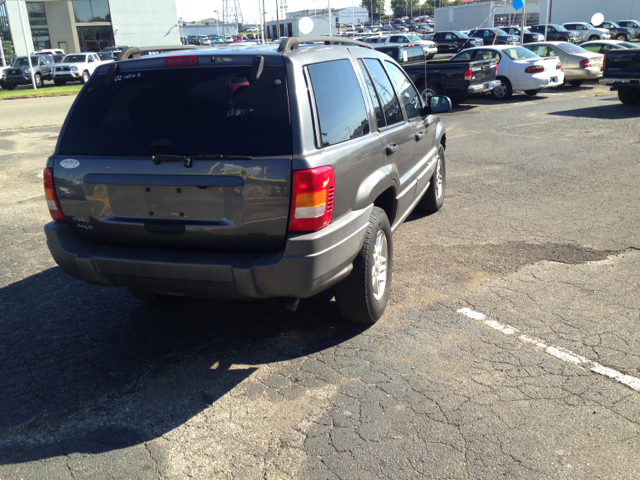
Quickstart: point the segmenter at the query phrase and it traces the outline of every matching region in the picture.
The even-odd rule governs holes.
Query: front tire
[[[426,87],[422,84],[421,94],[425,102],[429,97],[434,96],[439,96],[443,94],[442,87],[437,83],[431,83],[426,85]]]
[[[36,74],[35,77],[35,82],[37,89],[42,88],[43,84],[42,78],[40,74]]]
[[[619,99],[623,104],[628,105],[635,105],[640,103],[640,92],[636,91],[623,89],[618,89],[618,95]]]
[[[16,87],[16,85],[5,85],[4,89],[5,87],[8,90],[14,90]]]
[[[591,36],[590,36],[588,40],[591,41],[601,40],[599,39],[601,38],[595,35],[593,35]]]
[[[499,86],[494,88],[492,92],[493,97],[498,100],[506,100],[512,97],[513,92],[511,84],[509,80],[505,77],[497,77],[503,83]]]
[[[90,77],[88,71],[84,71],[81,78],[81,82],[83,85],[87,83]]]
[[[446,170],[445,153],[444,148],[440,145],[437,158],[436,168],[430,180],[430,185],[422,198],[418,204],[418,209],[423,212],[428,213],[434,213],[438,211],[442,208],[445,199],[446,179]]]
[[[374,324],[383,314],[388,302],[392,276],[393,250],[391,227],[385,211],[378,207],[374,207],[370,219],[363,246],[353,263],[353,270],[343,281],[334,286],[335,299],[340,314],[345,320],[361,323]]]
[[[618,40],[627,41],[627,35],[622,33],[621,33],[616,36],[617,41]]]

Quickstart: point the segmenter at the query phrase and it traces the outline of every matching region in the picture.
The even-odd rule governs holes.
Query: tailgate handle
[[[154,234],[177,235],[183,235],[185,232],[185,227],[183,223],[145,222],[144,225],[146,230],[150,233]]]
[[[392,143],[385,146],[387,155],[389,155],[397,151],[398,150],[398,146],[396,143]]]
[[[425,133],[423,132],[418,132],[417,134],[416,132],[415,138],[416,136],[416,141],[418,141],[422,139],[424,137]]]

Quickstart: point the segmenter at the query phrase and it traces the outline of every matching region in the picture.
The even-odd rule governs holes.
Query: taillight
[[[464,72],[464,80],[472,80],[473,75],[472,74],[472,70],[473,69],[469,68]]]
[[[606,53],[603,59],[603,68],[602,66],[603,71],[606,70],[606,65],[607,55]]]
[[[53,169],[49,167],[45,168],[43,173],[45,193],[46,199],[50,214],[53,220],[62,222],[66,222],[66,219],[62,213],[60,207],[55,191],[53,181]]]
[[[556,67],[556,70],[561,70],[562,66],[561,62],[560,64],[559,62]]]
[[[590,68],[591,66],[590,60],[586,59],[580,62],[580,68]]]
[[[294,171],[289,226],[289,232],[307,232],[319,230],[329,224],[332,218],[334,200],[335,178],[333,169],[327,166],[311,169]]]
[[[166,67],[196,66],[199,64],[197,55],[187,55],[185,56],[175,56],[165,57],[163,60],[163,66]]]
[[[540,73],[544,71],[544,67],[540,65],[536,65],[528,67],[525,69],[525,73]]]
[[[497,76],[498,74],[498,65],[496,62],[495,67],[495,72]]]

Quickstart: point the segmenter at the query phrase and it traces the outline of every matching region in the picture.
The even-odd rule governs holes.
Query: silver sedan
[[[542,57],[547,57],[556,56],[560,59],[565,77],[565,81],[573,86],[580,86],[585,80],[595,80],[602,76],[602,68],[604,55],[588,51],[581,47],[568,42],[548,41],[546,42],[536,42],[523,45],[523,47],[528,49]]]

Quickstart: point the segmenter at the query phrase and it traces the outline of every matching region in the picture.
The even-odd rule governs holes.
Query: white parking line
[[[640,392],[640,379],[620,372],[588,359],[563,348],[547,344],[540,340],[523,334],[516,336],[521,342],[534,345],[537,348],[543,350],[548,354],[569,363],[576,365],[580,368],[611,378],[635,390]],[[488,326],[506,335],[513,335],[519,333],[519,330],[511,326],[502,324],[489,318],[485,315],[467,308],[460,308],[457,312],[470,318],[479,321]]]

